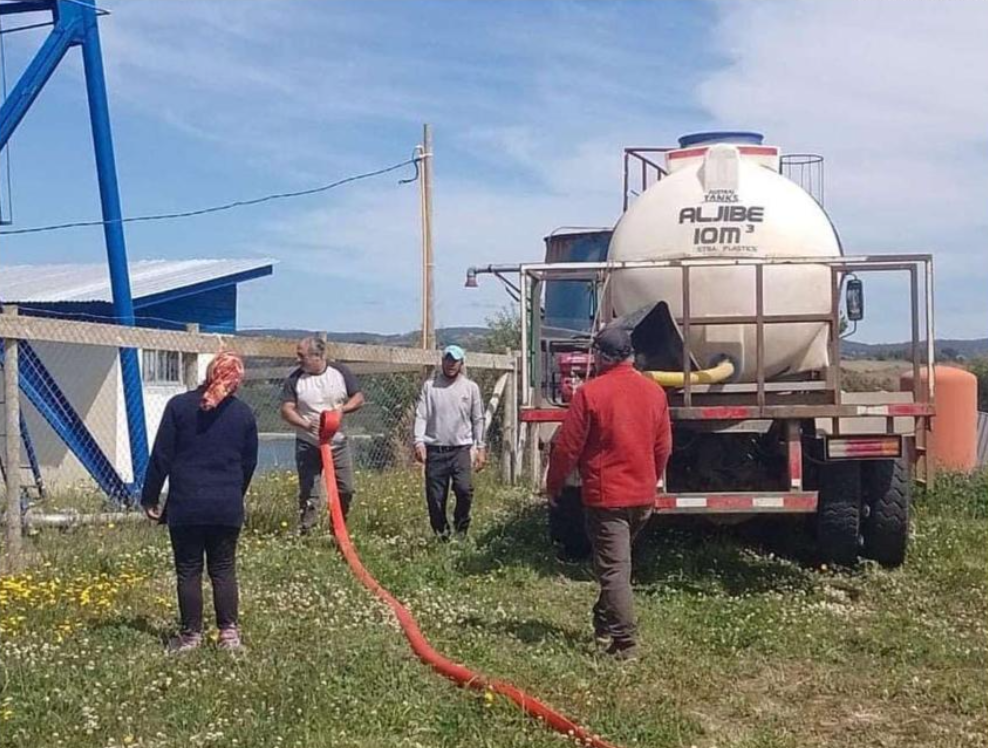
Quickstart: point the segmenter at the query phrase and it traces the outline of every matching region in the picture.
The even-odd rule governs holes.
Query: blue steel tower
[[[93,0],[0,0],[0,16],[6,17],[34,13],[48,13],[52,19],[52,29],[0,108],[0,149],[4,148],[55,70],[70,49],[77,46],[81,48],[102,212],[104,234],[116,323],[134,326],[135,318],[130,282],[98,25],[99,12]],[[109,494],[121,500],[123,487],[118,475],[106,476],[106,460],[83,424],[65,401],[57,402],[59,393],[36,392],[45,388],[32,387],[23,368],[20,373],[21,386],[33,403]],[[148,449],[141,377],[136,349],[122,347],[119,352],[134,482],[126,491],[132,496],[142,484],[148,460]]]

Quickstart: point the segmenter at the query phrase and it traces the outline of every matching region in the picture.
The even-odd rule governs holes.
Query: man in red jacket
[[[599,644],[611,640],[606,651],[620,660],[637,657],[636,630],[631,583],[631,550],[635,537],[646,524],[653,510],[658,480],[663,473],[671,451],[672,437],[666,397],[660,386],[640,375],[632,366],[632,339],[627,331],[618,327],[602,329],[594,341],[598,376],[578,389],[552,447],[546,490],[552,502],[562,490],[567,475],[578,466],[582,482],[582,500],[586,510],[586,528],[592,544],[594,570],[601,590],[593,611],[593,626]]]

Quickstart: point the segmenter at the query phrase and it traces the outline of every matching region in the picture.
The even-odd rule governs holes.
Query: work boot
[[[166,647],[167,654],[178,654],[190,651],[199,648],[202,643],[202,634],[198,632],[181,632],[176,636],[171,638]]]
[[[298,536],[304,536],[309,534],[319,523],[319,513],[318,509],[312,502],[308,502],[300,512],[299,523],[297,530]]]
[[[620,640],[614,640],[604,652],[616,661],[629,662],[638,660],[640,656],[639,649],[634,641]]]
[[[569,566],[574,566],[581,565],[585,562],[585,558],[565,547],[562,547],[557,550],[555,558],[560,563]]]
[[[243,645],[240,636],[238,627],[235,625],[226,627],[220,629],[217,645],[220,649],[235,651],[239,651],[243,649]]]

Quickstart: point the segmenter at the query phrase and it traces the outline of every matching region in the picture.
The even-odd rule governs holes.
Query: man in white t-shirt
[[[327,361],[324,340],[308,336],[299,342],[297,348],[298,367],[284,382],[281,395],[281,417],[296,430],[296,463],[299,480],[299,532],[304,535],[318,523],[320,508],[324,503],[325,493],[321,482],[322,464],[319,449],[319,427],[321,413],[326,410],[340,410],[345,415],[363,407],[364,398],[357,381],[350,369],[341,363]],[[335,478],[340,497],[341,507],[345,518],[350,508],[355,493],[353,460],[345,434],[341,428],[331,442],[335,472]]]

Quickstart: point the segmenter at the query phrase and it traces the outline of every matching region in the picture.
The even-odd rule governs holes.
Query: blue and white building
[[[236,334],[239,284],[273,274],[273,260],[141,260],[130,264],[130,281],[138,327],[180,330],[193,323],[203,332]],[[109,347],[31,341],[34,350],[106,455],[125,480],[132,480],[129,440],[118,349]],[[79,264],[5,266],[0,273],[0,299],[6,304],[17,304],[22,315],[51,317],[69,320],[110,323],[115,322],[107,264]],[[37,454],[37,460],[49,489],[56,492],[86,481],[90,475],[32,405],[22,397],[22,411]],[[139,353],[149,445],[153,442],[165,403],[174,395],[184,391],[182,353],[147,349]],[[210,357],[199,356],[200,379]]]

